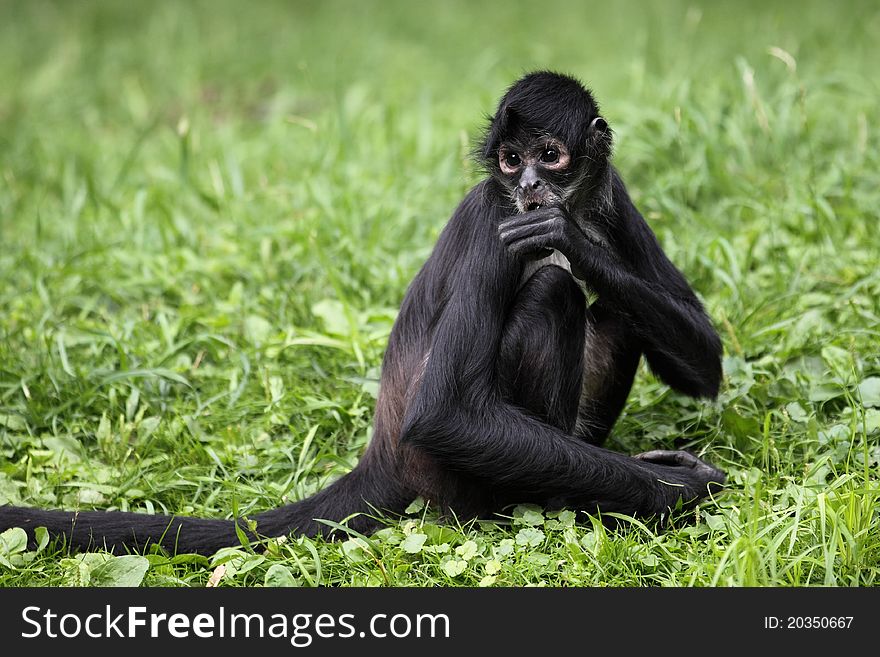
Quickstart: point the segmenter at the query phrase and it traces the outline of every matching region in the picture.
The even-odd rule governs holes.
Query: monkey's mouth
[[[521,193],[516,195],[514,199],[516,205],[520,213],[528,212],[552,206],[560,201],[558,195],[547,190],[542,193]]]
[[[531,212],[543,208],[550,207],[560,202],[560,196],[549,189],[538,192],[531,191],[523,193],[523,190],[517,190],[512,200],[520,213]]]

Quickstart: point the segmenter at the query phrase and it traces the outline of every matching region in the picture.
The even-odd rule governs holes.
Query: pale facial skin
[[[568,150],[562,142],[554,138],[537,138],[526,144],[505,142],[499,148],[499,167],[502,174],[507,178],[508,188],[511,189],[513,200],[518,210],[524,212],[546,206],[560,203],[563,197],[562,190],[551,182],[554,173],[565,171],[571,164],[571,158]]]

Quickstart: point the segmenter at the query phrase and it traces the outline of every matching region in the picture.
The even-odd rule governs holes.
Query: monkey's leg
[[[622,411],[632,386],[642,353],[641,343],[621,316],[612,312],[600,300],[591,305],[587,313],[587,334],[584,355],[584,373],[575,434],[592,444],[601,445]]]
[[[587,310],[584,295],[565,270],[554,265],[547,265],[537,270],[521,288],[505,323],[497,364],[503,395],[508,402],[518,406],[539,419],[568,433],[573,433],[577,419],[582,380],[585,325]]]
[[[506,399],[550,424],[598,445],[605,439],[622,410],[631,388],[641,355],[640,343],[620,316],[611,312],[599,300],[587,309],[583,295],[568,273],[556,266],[548,265],[538,270],[521,289],[506,322],[498,362],[498,369]]]

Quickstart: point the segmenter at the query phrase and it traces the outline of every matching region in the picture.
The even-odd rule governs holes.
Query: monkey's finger
[[[499,232],[504,232],[522,227],[534,225],[538,223],[542,223],[545,219],[544,218],[536,219],[535,217],[528,215],[520,215],[516,217],[506,219],[498,224],[498,228]]]
[[[555,207],[549,207],[506,218],[498,224],[499,230],[507,230],[522,226],[535,225],[549,221],[553,221],[564,217],[561,210]]]
[[[552,226],[552,220],[547,220],[535,224],[531,224],[516,226],[505,226],[503,223],[500,227],[500,236],[503,242],[507,244],[520,239],[537,235],[546,234]]]
[[[659,450],[654,450],[640,454],[633,457],[659,466],[673,468],[673,472],[678,472],[692,479],[692,485],[702,490],[702,487],[711,484],[721,487],[726,481],[726,474],[712,465],[687,452],[681,451]],[[717,488],[710,490],[716,492]]]
[[[634,458],[642,460],[650,461],[654,463],[670,465],[682,467],[695,467],[703,463],[698,458],[687,452],[679,450],[651,450],[649,451],[635,455]]]
[[[538,235],[524,238],[507,244],[509,252],[518,256],[525,255],[541,249],[553,249],[553,245],[548,243],[548,235]]]

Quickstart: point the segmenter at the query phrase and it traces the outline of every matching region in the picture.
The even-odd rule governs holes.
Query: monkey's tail
[[[344,525],[361,533],[372,532],[380,524],[372,515],[382,511],[400,513],[408,502],[407,493],[386,478],[379,480],[370,468],[358,467],[325,489],[304,500],[250,517],[256,522],[256,535],[250,531],[242,520],[207,519],[122,512],[85,511],[74,512],[5,506],[0,507],[0,532],[12,527],[25,528],[31,543],[35,543],[34,529],[44,526],[52,537],[61,538],[72,551],[83,551],[105,549],[116,553],[141,552],[150,545],[159,544],[171,553],[196,553],[210,556],[221,548],[241,544],[235,523],[251,541],[261,537],[277,537],[291,533],[310,536],[325,535],[333,538],[341,532],[317,520],[323,519],[339,523],[356,514]]]

